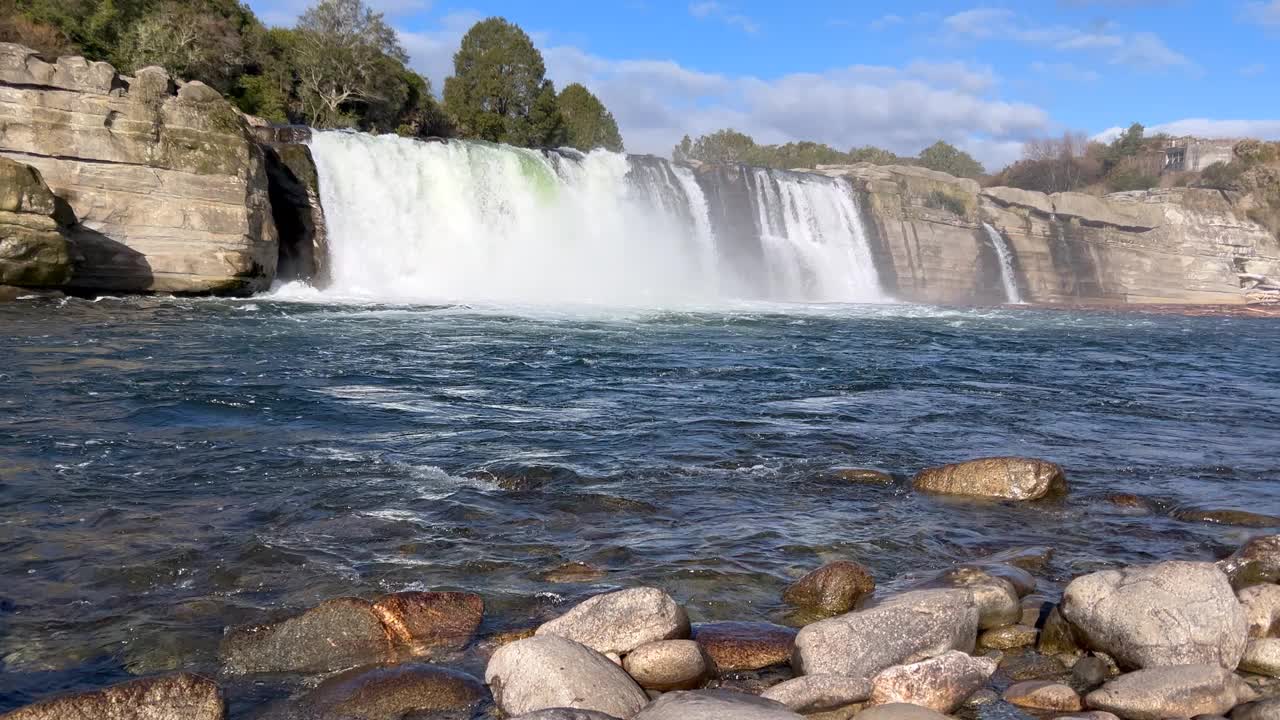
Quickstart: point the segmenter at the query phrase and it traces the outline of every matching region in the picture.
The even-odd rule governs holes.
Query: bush
[[[1238,161],[1224,162],[1220,161],[1207,166],[1202,172],[1197,186],[1223,190],[1233,188],[1238,182],[1245,169],[1245,165]]]
[[[1109,192],[1120,192],[1150,189],[1159,186],[1159,177],[1138,171],[1120,168],[1110,174],[1107,178],[1106,183]]]
[[[947,210],[953,214],[962,217],[966,215],[967,209],[966,203],[961,199],[941,190],[933,190],[926,198],[924,203],[926,207],[933,209]]]

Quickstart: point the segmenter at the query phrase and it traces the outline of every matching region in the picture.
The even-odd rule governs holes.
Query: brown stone
[[[565,563],[545,572],[542,576],[543,581],[555,583],[581,583],[590,582],[601,579],[606,575],[606,571],[590,564],[575,561]]]
[[[235,628],[228,632],[222,643],[221,654],[225,671],[231,674],[266,672],[326,672],[390,658],[395,644],[368,601],[355,598],[337,598],[325,602],[297,616],[275,624]]]
[[[1188,522],[1196,522],[1260,528],[1275,527],[1280,527],[1280,517],[1239,510],[1222,509],[1179,508],[1171,513],[1174,518]]]
[[[843,481],[858,484],[889,486],[895,482],[891,474],[872,469],[843,467],[830,469],[829,474],[833,477]]]
[[[409,663],[389,666],[357,668],[328,679],[305,697],[304,705],[326,717],[350,717],[365,720],[397,720],[411,713],[468,709],[477,705],[488,695],[482,681],[462,672],[426,664]]]
[[[719,673],[759,669],[790,662],[796,635],[796,630],[772,624],[760,622],[718,622],[695,625],[693,629],[693,636],[712,663],[713,669]]]
[[[797,607],[815,609],[832,614],[844,613],[853,609],[860,600],[874,591],[875,581],[869,570],[854,561],[836,561],[825,565],[809,573],[790,585],[783,593],[783,600]]]
[[[462,650],[470,641],[484,617],[484,602],[478,595],[459,592],[402,592],[383,596],[373,604],[372,609],[388,630],[394,640],[415,655],[426,655],[434,651]]]
[[[1003,698],[1008,702],[1019,707],[1058,712],[1077,712],[1083,709],[1081,699],[1074,689],[1064,684],[1042,681],[1027,681],[1018,683],[1006,689]]]
[[[221,690],[213,681],[198,675],[185,672],[131,681],[99,690],[61,697],[36,703],[0,716],[0,720],[224,720],[225,708]]]
[[[1238,589],[1257,584],[1280,582],[1280,535],[1271,535],[1254,538],[1249,541],[1228,558],[1218,564],[1228,575],[1234,587]]]
[[[1053,463],[1037,459],[1009,457],[979,459],[923,470],[914,477],[913,484],[916,490],[924,492],[1015,500],[1035,500],[1066,493],[1066,479],[1061,467]]]
[[[665,640],[642,645],[627,655],[623,662],[624,669],[642,688],[664,692],[676,690],[687,690],[699,687],[708,673],[708,662],[698,644],[690,640]]]
[[[988,630],[980,635],[978,641],[979,646],[989,648],[1003,650],[1032,646],[1036,643],[1039,633],[1034,627],[1023,625],[1012,625]]]

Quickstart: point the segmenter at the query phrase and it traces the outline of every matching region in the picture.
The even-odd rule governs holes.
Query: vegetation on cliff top
[[[362,0],[316,0],[292,28],[268,28],[239,0],[0,0],[0,41],[26,44],[49,58],[77,54],[111,63],[127,75],[149,65],[161,65],[180,78],[205,81],[247,113],[278,123],[299,123],[321,128],[356,128],[375,133],[395,132],[413,136],[463,136],[528,146],[569,145],[584,150],[601,147],[620,150],[623,144],[614,119],[595,96],[578,84],[559,94],[544,74],[542,55],[520,28],[498,17],[481,21],[468,32],[455,59],[455,75],[446,81],[444,104],[437,101],[429,80],[407,67],[408,57],[394,28]]]
[[[808,141],[794,142],[778,145],[760,145],[750,136],[732,129],[724,129],[693,139],[686,135],[673,150],[673,159],[680,162],[727,163],[738,163],[783,169],[813,168],[822,165],[837,165],[869,162],[879,165],[916,165],[949,173],[958,177],[978,178],[985,172],[981,164],[967,153],[941,140],[925,149],[917,157],[903,157],[884,149],[871,146],[859,147],[843,152],[824,144]]]

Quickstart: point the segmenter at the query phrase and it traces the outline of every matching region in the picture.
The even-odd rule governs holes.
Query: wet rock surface
[[[454,710],[461,711],[476,707],[489,695],[481,680],[456,670],[424,664],[409,663],[384,667],[358,668],[327,679],[301,701],[309,718],[322,719],[359,718],[366,720],[396,720],[412,714]]]
[[[1000,457],[985,458],[923,470],[914,477],[913,484],[916,490],[924,492],[1015,500],[1037,500],[1066,493],[1066,480],[1062,468],[1048,461],[1025,458]]]
[[[811,572],[788,586],[783,595],[783,601],[798,607],[814,609],[831,614],[838,614],[851,611],[860,600],[875,591],[875,582],[869,570],[856,562],[846,561],[837,561],[825,565]]]
[[[37,703],[0,716],[6,720],[225,720],[225,708],[221,689],[210,679],[190,673],[176,674],[130,681],[101,690],[72,695]]]
[[[692,638],[699,644],[710,661],[714,670],[720,673],[761,669],[790,662],[798,633],[793,629],[769,623],[745,622],[719,622],[694,625]]]

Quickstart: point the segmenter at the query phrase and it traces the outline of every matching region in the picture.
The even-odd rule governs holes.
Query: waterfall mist
[[[692,169],[649,156],[630,156],[609,152],[540,151],[476,142],[433,142],[342,132],[316,132],[311,140],[328,224],[330,293],[374,298],[512,303],[567,303],[657,305],[699,304],[741,299],[793,302],[862,302],[883,300],[854,194],[845,180],[756,169],[747,171],[750,200],[756,212],[757,237],[740,237],[714,226],[701,180]],[[759,273],[745,272],[735,259],[746,253],[760,257]]]

